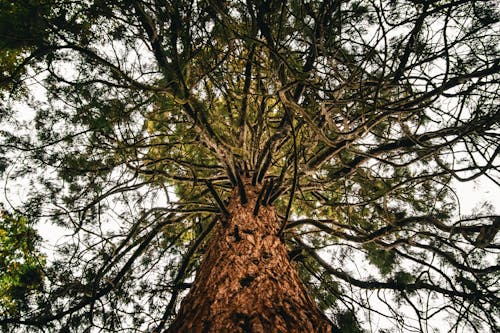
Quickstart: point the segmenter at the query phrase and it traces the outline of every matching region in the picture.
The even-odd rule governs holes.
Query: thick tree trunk
[[[332,332],[332,324],[317,307],[300,281],[294,264],[289,261],[287,249],[277,235],[280,225],[273,207],[260,207],[258,215],[253,215],[258,189],[247,185],[246,191],[248,200],[245,206],[241,204],[237,190],[234,190],[228,206],[230,217],[227,223],[219,223],[214,229],[212,238],[209,242],[206,255],[200,267],[192,287],[182,303],[177,317],[168,330],[167,333],[202,332],[252,332],[256,333],[283,332]]]

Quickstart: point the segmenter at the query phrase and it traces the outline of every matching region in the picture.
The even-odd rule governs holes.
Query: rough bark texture
[[[256,333],[283,332],[332,332],[332,324],[322,313],[308,294],[298,276],[295,265],[289,261],[287,248],[277,235],[280,225],[273,207],[260,207],[258,215],[253,215],[258,189],[247,185],[246,190],[248,201],[246,205],[241,205],[237,190],[234,191],[228,206],[230,217],[226,224],[220,223],[215,228],[206,255],[200,267],[193,285],[188,295],[182,302],[179,313],[167,332],[171,333],[178,332],[252,332]]]

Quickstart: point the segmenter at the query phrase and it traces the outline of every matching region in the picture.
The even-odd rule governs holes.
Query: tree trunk
[[[218,224],[213,231],[212,237],[209,241],[206,255],[198,271],[192,287],[181,305],[178,315],[167,331],[168,333],[187,332],[193,333],[202,332],[251,332],[255,333],[284,332],[332,332],[332,324],[318,308],[299,279],[295,265],[289,261],[287,248],[277,235],[280,226],[280,222],[273,207],[266,206],[260,207],[257,217],[253,215],[259,188],[246,185],[246,192],[248,201],[245,205],[241,204],[238,191],[234,189],[228,205],[229,217],[227,222]]]

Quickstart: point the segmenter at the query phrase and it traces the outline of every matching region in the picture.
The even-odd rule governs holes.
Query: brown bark
[[[167,331],[168,333],[187,332],[232,332],[251,332],[255,333],[286,332],[332,332],[332,324],[317,307],[299,279],[295,265],[289,261],[287,248],[277,235],[280,223],[273,207],[266,206],[260,207],[257,217],[253,215],[259,189],[246,185],[248,201],[244,206],[240,203],[238,191],[234,190],[228,206],[229,218],[227,223],[220,223],[215,227],[207,248],[207,253],[199,269],[192,287],[181,305],[178,315]]]

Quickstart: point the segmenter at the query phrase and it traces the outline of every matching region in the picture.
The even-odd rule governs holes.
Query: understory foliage
[[[230,191],[246,177],[264,186],[259,203],[276,207],[283,222],[281,233],[302,279],[322,310],[345,332],[430,332],[437,327],[454,332],[494,332],[499,326],[498,265],[500,218],[488,204],[466,216],[461,211],[451,184],[479,179],[500,186],[499,11],[495,1],[450,0],[442,1],[320,1],[292,0],[275,1],[89,0],[0,0],[0,164],[6,197],[15,204],[19,215],[4,215],[0,231],[2,251],[18,236],[31,232],[26,221],[59,231],[57,244],[46,245],[47,263],[24,236],[14,245],[27,256],[21,264],[3,274],[4,255],[1,251],[0,326],[5,332],[147,332],[167,328],[183,295],[189,288],[213,226],[224,213]],[[12,303],[17,291],[2,288],[22,288],[22,307]],[[8,229],[7,221],[17,221],[19,230]]]

